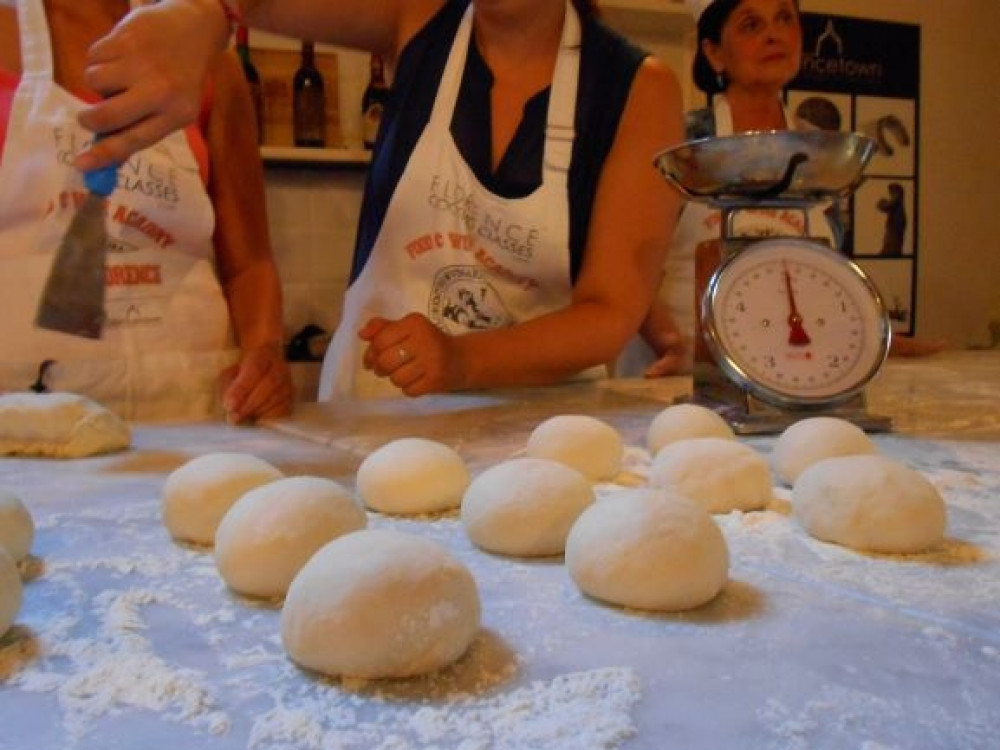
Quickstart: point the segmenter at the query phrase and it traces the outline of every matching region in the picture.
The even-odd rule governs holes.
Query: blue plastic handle
[[[112,193],[116,186],[119,164],[114,164],[95,170],[89,171],[84,173],[84,184],[90,192],[106,198]],[[103,136],[99,134],[95,137],[94,144],[101,140]]]

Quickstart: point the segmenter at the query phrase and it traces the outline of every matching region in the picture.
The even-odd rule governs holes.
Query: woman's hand
[[[112,32],[95,43],[88,52],[85,70],[86,83],[105,97],[103,101],[83,109],[79,116],[80,123],[88,129],[106,136],[78,155],[77,166],[85,171],[125,160],[132,154],[155,143],[170,133],[195,121],[200,111],[203,89],[209,71],[228,42],[229,26],[218,0],[163,0],[158,3],[138,7],[125,16]]]
[[[453,338],[444,333],[421,314],[411,313],[396,321],[376,317],[369,320],[359,331],[359,337],[369,344],[364,354],[363,366],[380,377],[386,377],[409,397],[458,390],[461,386],[461,367]]]
[[[294,395],[290,371],[279,343],[246,350],[238,363],[224,371],[220,377],[222,392],[222,404],[231,423],[245,423],[261,418],[286,416],[291,413]]]

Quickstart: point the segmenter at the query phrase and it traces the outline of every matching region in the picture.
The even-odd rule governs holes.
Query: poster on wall
[[[918,228],[919,170],[918,166],[920,66],[920,26],[808,12],[802,14],[804,48],[802,70],[788,89],[788,108],[807,127],[863,133],[875,140],[877,149],[865,172],[865,181],[841,207],[845,233],[843,250],[868,272],[882,293],[895,331],[910,334],[914,332],[919,239]]]

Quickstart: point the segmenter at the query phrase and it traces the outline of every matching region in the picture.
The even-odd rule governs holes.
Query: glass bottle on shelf
[[[370,77],[362,98],[362,136],[363,144],[366,149],[373,148],[379,128],[382,116],[389,94],[389,89],[384,78],[384,63],[380,56],[373,54],[370,59]]]
[[[262,82],[258,71],[251,58],[249,44],[249,34],[246,26],[241,25],[237,27],[236,42],[236,49],[249,90],[254,110],[256,127],[257,142],[260,144],[265,142],[265,133],[264,100]]]
[[[325,97],[323,76],[315,64],[314,42],[304,41],[301,47],[301,63],[293,78],[293,124],[294,144],[299,147],[325,147],[326,124],[325,119]]]

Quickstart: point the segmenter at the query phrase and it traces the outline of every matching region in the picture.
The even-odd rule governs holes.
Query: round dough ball
[[[791,486],[804,470],[823,459],[840,456],[878,454],[878,448],[862,429],[847,420],[831,417],[812,417],[795,422],[783,431],[776,442],[771,457],[771,464],[778,477]]]
[[[383,513],[410,515],[436,512],[457,508],[470,481],[470,474],[459,454],[448,445],[422,438],[401,438],[386,444],[368,455],[359,467],[356,476],[356,485],[359,496],[369,508]]]
[[[578,471],[556,461],[534,458],[516,458],[489,468],[472,481],[462,500],[461,518],[469,538],[480,548],[495,553],[518,556],[540,556],[563,554],[569,529],[578,517],[595,499],[593,488],[585,476]]]
[[[22,584],[19,571],[13,558],[4,548],[0,546],[0,638],[4,635],[16,619],[22,605]]]
[[[735,510],[747,511],[761,509],[771,501],[773,495],[769,468],[766,460],[752,448],[734,440],[707,437],[682,440],[669,444],[659,451],[653,461],[648,481],[651,486],[668,489],[695,500],[711,513],[723,513]]]
[[[595,598],[623,606],[653,611],[679,611],[700,606],[716,596],[728,579],[728,549],[721,531],[709,514],[697,503],[671,492],[646,489],[636,489],[623,492],[594,504],[583,513],[571,530],[566,546],[566,564],[573,579],[582,591]]]
[[[624,454],[624,444],[621,436],[614,427],[598,419],[584,415],[560,415],[548,419],[537,425],[529,437],[526,448],[526,456],[555,460],[578,470],[591,480],[598,481],[612,479],[619,473]]]
[[[230,508],[220,523],[215,536],[215,560],[220,574],[230,588],[247,595],[266,598],[283,596],[295,576],[317,550],[340,535],[364,528],[367,522],[366,514],[350,492],[338,483],[328,479],[304,476],[279,479],[247,492]]]
[[[15,562],[23,560],[29,553],[33,542],[35,529],[33,520],[28,510],[17,496],[0,488],[0,547],[5,548]]]
[[[216,530],[223,516],[238,499],[248,491],[283,477],[281,471],[264,460],[248,454],[220,452],[204,455],[191,460],[172,472],[167,478],[164,488],[162,508],[164,522],[168,531],[175,540],[205,545],[213,545]]]
[[[735,440],[735,434],[727,422],[716,412],[706,407],[689,403],[683,403],[670,406],[661,411],[652,421],[647,431],[647,448],[654,457],[664,446],[679,440],[703,437],[714,437]]]
[[[289,588],[281,619],[282,640],[290,657],[303,667],[326,674],[372,679],[420,675],[446,666],[461,658],[479,631],[480,603],[475,582],[468,569],[433,541],[389,530],[366,530],[347,534],[326,545],[311,558]]]
[[[793,514],[807,532],[815,538],[859,550],[884,553],[916,553],[936,546],[942,541],[946,524],[946,506],[939,492],[923,475],[900,463],[879,455],[862,455],[830,458],[815,464],[803,472],[795,482],[792,493]]]

